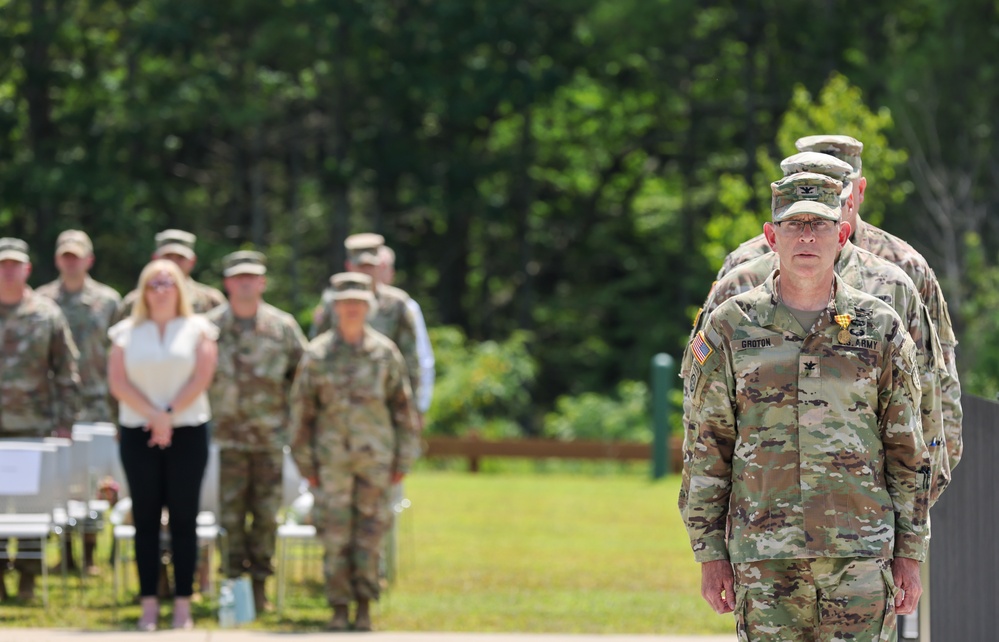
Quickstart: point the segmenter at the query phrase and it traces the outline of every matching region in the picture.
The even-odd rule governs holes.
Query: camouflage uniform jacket
[[[957,343],[948,309],[937,278],[922,255],[903,240],[858,218],[852,239],[855,245],[901,268],[914,282],[938,335],[946,371],[941,381],[941,387],[948,465],[951,470],[959,463],[963,451],[961,391],[956,364],[955,350]],[[715,280],[719,281],[736,267],[771,251],[765,237],[761,234],[745,242],[727,256]]]
[[[214,440],[223,448],[247,451],[263,451],[279,449],[288,443],[287,426],[290,419],[289,395],[296,370],[306,345],[304,336],[293,316],[261,301],[252,328],[244,328],[227,304],[215,308],[205,316],[219,328],[217,370],[209,392],[214,423]]]
[[[115,421],[110,409],[107,376],[107,364],[110,343],[107,332],[121,302],[121,296],[112,288],[87,277],[81,290],[77,292],[66,292],[58,279],[38,288],[36,292],[53,300],[58,304],[67,320],[80,356],[78,364],[81,404],[78,419],[84,421]]]
[[[15,306],[0,306],[0,341],[3,346],[0,370],[0,437],[47,437],[57,428],[70,429],[75,421],[79,399],[78,351],[73,341],[68,323],[60,308],[48,298],[26,289],[23,299]]]
[[[740,244],[735,250],[734,250],[726,256],[715,280],[719,281],[735,268],[742,264],[764,255],[772,252],[764,234],[760,234]]]
[[[404,291],[389,285],[378,284],[375,290],[377,309],[369,321],[371,327],[394,342],[404,358],[411,389],[415,397],[418,393],[420,370],[416,338],[416,323],[406,301],[411,297]],[[314,320],[312,332],[314,337],[335,326],[337,322],[331,299],[332,289],[327,289],[323,294],[320,311]]]
[[[951,470],[946,448],[947,430],[943,409],[945,404],[941,389],[943,378],[947,375],[937,334],[913,282],[901,269],[847,241],[837,258],[834,269],[845,283],[887,303],[899,316],[916,347],[922,393],[920,404],[921,425],[925,442],[929,449],[933,473],[931,491],[931,506],[935,503],[951,480]],[[779,267],[779,259],[775,253],[769,253],[738,266],[714,285],[700,317],[701,326],[694,328],[691,339],[701,330],[706,316],[728,299],[750,290],[766,281],[771,272]],[[683,372],[689,374],[693,356],[688,345],[683,361]]]
[[[306,477],[321,476],[326,451],[345,448],[391,465],[394,470],[406,473],[417,455],[419,433],[414,404],[403,360],[396,346],[388,338],[366,326],[362,342],[358,347],[345,342],[336,330],[325,332],[309,343],[298,369],[292,392],[292,454],[301,474]]]
[[[856,245],[898,266],[912,278],[929,312],[930,318],[938,332],[947,373],[942,383],[944,423],[947,434],[947,446],[950,468],[956,468],[963,453],[961,389],[956,366],[956,349],[957,342],[949,312],[936,276],[922,255],[903,240],[883,230],[859,220],[852,239]]]
[[[721,305],[709,316],[706,329],[695,338],[697,355],[685,395],[690,395],[689,431],[696,436],[685,466],[690,486],[681,490],[679,505],[698,562],[726,559],[736,562],[813,557],[905,557],[924,560],[928,544],[929,457],[919,425],[918,407],[920,394],[914,344],[902,327],[902,321],[886,304],[835,279],[834,295],[811,331],[804,331],[775,293],[773,275],[764,284]],[[850,315],[848,343],[841,343],[835,315]]]
[[[192,307],[195,313],[204,314],[215,308],[227,302],[225,295],[217,289],[198,282],[188,277],[187,284],[190,289]],[[112,325],[129,316],[139,294],[138,290],[131,290],[124,298]]]

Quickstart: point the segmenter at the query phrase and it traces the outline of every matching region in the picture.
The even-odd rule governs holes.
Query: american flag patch
[[[693,355],[702,366],[708,358],[714,351],[710,344],[705,340],[703,331],[699,331],[691,343],[691,350]]]

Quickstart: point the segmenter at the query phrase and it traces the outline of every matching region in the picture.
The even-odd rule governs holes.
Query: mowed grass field
[[[405,489],[412,506],[399,519],[399,575],[376,610],[376,626],[382,630],[437,631],[704,634],[730,633],[735,629],[731,616],[716,616],[699,596],[699,569],[692,557],[676,506],[679,478],[653,483],[641,474],[577,474],[514,472],[475,474],[421,469],[406,479]],[[0,621],[9,626],[44,626],[101,629],[129,628],[138,616],[138,607],[132,604],[111,609],[110,574],[90,581],[84,597],[73,580],[68,600],[62,596],[60,582],[53,581],[52,604],[47,611],[39,605],[0,604]],[[329,617],[319,582],[320,564],[295,562],[284,615],[266,614],[251,625],[250,629],[311,630],[320,628]],[[207,597],[195,608],[198,627],[215,627],[214,600]],[[169,609],[164,607],[163,625],[168,624]]]

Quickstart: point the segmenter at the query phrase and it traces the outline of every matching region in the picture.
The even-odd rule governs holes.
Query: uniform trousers
[[[894,599],[896,591],[888,560],[875,558],[803,558],[799,559],[771,560],[734,564],[736,591],[735,615],[739,642],[830,642],[846,640],[853,642],[889,642],[897,639]]]
[[[140,595],[144,597],[156,596],[160,569],[160,540],[162,507],[169,511],[169,526],[174,574],[175,594],[178,598],[192,596],[197,553],[196,519],[199,511],[200,491],[209,453],[207,423],[196,426],[174,427],[170,447],[148,447],[149,432],[138,428],[122,428],[120,439],[120,455],[132,498],[132,511],[135,530],[136,563],[140,582]]]
[[[379,564],[383,540],[391,524],[391,510],[388,500],[388,494],[391,484],[391,461],[371,453],[352,453],[344,448],[331,449],[329,460],[323,461],[319,475],[320,486],[314,489],[314,521],[324,546],[324,572],[328,604],[332,606],[346,605],[356,600],[377,600],[380,595]]]
[[[261,451],[247,451],[222,447],[220,451],[220,483],[221,505],[220,525],[227,531],[229,544],[229,561],[228,572],[231,577],[236,577],[247,571],[254,579],[264,579],[273,574],[273,561],[277,523],[277,513],[282,499],[282,472],[283,454],[280,449]],[[247,523],[247,516],[252,520]]]

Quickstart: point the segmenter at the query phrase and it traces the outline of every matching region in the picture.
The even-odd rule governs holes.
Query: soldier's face
[[[795,233],[788,225],[768,223],[765,226],[765,234],[773,249],[779,255],[782,272],[786,271],[803,277],[819,275],[831,269],[839,252],[849,237],[850,227],[847,223],[836,223],[817,233],[810,224]],[[794,219],[803,222],[819,221],[818,217],[801,216]]]
[[[351,268],[350,271],[356,272],[368,275],[376,282],[382,282],[380,278],[381,276],[381,265],[372,265],[364,264],[366,265],[350,264]]]
[[[339,300],[334,302],[334,308],[341,324],[357,325],[365,322],[368,312],[369,306],[365,301],[353,299]]]
[[[57,255],[55,260],[58,271],[65,278],[77,277],[85,275],[89,270],[93,263],[94,257],[91,255],[84,257],[78,256],[70,252],[65,252]]]
[[[262,297],[266,287],[266,278],[262,275],[240,274],[224,278],[224,286],[231,299],[235,299],[243,301],[258,300]]]
[[[170,253],[154,257],[156,258],[168,260],[176,264],[181,270],[185,276],[189,276],[196,262],[196,258],[191,258],[178,254]]]
[[[0,283],[10,286],[22,287],[26,285],[29,276],[31,272],[31,264],[10,259],[0,260]]]

